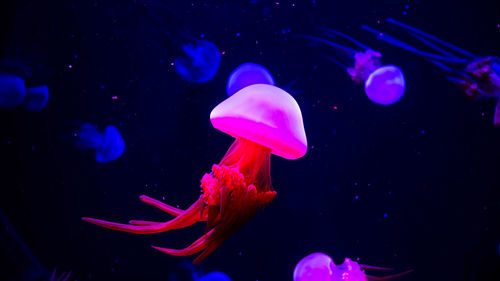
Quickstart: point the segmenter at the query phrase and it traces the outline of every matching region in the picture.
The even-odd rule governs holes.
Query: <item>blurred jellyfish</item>
[[[268,69],[261,65],[253,63],[245,63],[240,65],[232,71],[227,82],[226,89],[227,95],[230,96],[242,89],[248,86],[255,84],[264,84],[275,85],[275,82],[271,74]]]
[[[87,123],[84,123],[75,135],[78,139],[74,142],[76,146],[85,149],[95,149],[96,151],[95,157],[97,162],[104,163],[118,159],[124,152],[125,145],[124,141],[116,127],[110,125],[105,127],[104,133],[100,133],[95,126]]]
[[[28,88],[26,92],[26,96],[22,104],[23,108],[24,108],[29,111],[36,112],[41,110],[47,105],[49,97],[49,91],[47,86],[45,85],[41,85],[43,86],[37,86]]]
[[[165,45],[170,51],[174,53],[174,68],[178,75],[185,81],[192,83],[204,83],[210,81],[215,75],[219,67],[221,59],[221,55],[219,50],[215,44],[209,41],[196,38],[186,29],[176,15],[166,7],[157,2],[147,3],[142,4],[146,12],[148,20],[155,27],[156,31],[162,34],[165,40]],[[160,11],[166,14],[160,17]]]
[[[216,271],[214,271],[205,275],[200,278],[196,278],[195,281],[231,281],[231,278],[230,280],[229,276],[222,272]]]
[[[26,90],[24,80],[20,77],[13,75],[5,73],[0,73],[0,107],[5,109],[13,108],[19,105],[23,100],[26,94]]]
[[[4,108],[8,109],[16,107],[20,105],[25,109],[29,111],[39,111],[47,105],[49,97],[48,87],[44,85],[39,85],[33,75],[33,70],[29,69],[21,63],[17,61],[5,59],[1,59],[0,62],[0,108]]]
[[[378,104],[385,105],[393,104],[401,99],[405,91],[405,80],[402,70],[396,66],[392,65],[382,66],[380,59],[383,56],[378,52],[363,44],[352,37],[335,30],[327,28],[317,28],[323,37],[308,35],[296,35],[293,37],[309,40],[316,44],[318,43],[327,46],[337,53],[333,56],[323,55],[326,59],[338,65],[347,71],[353,81],[359,84],[364,84],[366,94],[370,100]],[[331,40],[343,41],[350,45],[343,45]]]
[[[364,270],[374,270],[383,271],[392,270],[394,269],[360,264],[357,263],[346,257],[343,264],[337,265],[336,266],[331,257],[323,253],[317,252],[309,255],[300,260],[296,266],[293,273],[293,281],[361,281],[374,280],[383,281],[398,278],[411,272],[414,270],[410,270],[392,275],[380,277],[365,274]]]
[[[392,19],[387,19],[387,22],[401,28],[415,40],[417,44],[430,48],[430,51],[424,51],[396,38],[367,26],[362,26],[362,28],[372,33],[376,34],[378,39],[413,53],[423,58],[427,61],[432,64],[444,75],[446,79],[456,84],[462,88],[466,95],[474,99],[491,98],[497,99],[497,102],[493,121],[495,126],[500,126],[500,60],[498,57],[490,56],[485,57],[471,53],[425,32]]]

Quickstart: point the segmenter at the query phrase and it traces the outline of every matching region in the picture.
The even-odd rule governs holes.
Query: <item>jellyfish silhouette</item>
[[[444,75],[446,79],[454,83],[462,88],[466,95],[476,100],[486,98],[492,98],[497,99],[497,103],[493,120],[495,126],[500,126],[500,58],[493,56],[481,56],[470,52],[418,29],[392,19],[387,19],[387,22],[402,29],[414,39],[417,43],[431,49],[425,51],[392,36],[367,26],[362,26],[362,28],[376,35],[378,39],[395,46],[415,54],[421,57],[430,63],[435,67]]]
[[[14,108],[20,105],[25,109],[29,111],[40,111],[47,105],[49,97],[49,91],[47,85],[37,85],[36,79],[34,79],[32,70],[23,65],[20,62],[4,59],[0,60],[0,108],[4,108],[9,109]]]
[[[388,65],[382,66],[380,59],[383,56],[378,52],[360,42],[352,37],[338,31],[331,29],[322,27],[318,29],[322,36],[305,35],[301,34],[294,35],[294,38],[305,39],[315,44],[321,44],[327,46],[336,53],[334,56],[328,55],[323,55],[323,57],[345,69],[353,81],[359,84],[364,84],[365,93],[371,101],[383,105],[390,105],[400,100],[404,94],[405,90],[405,79],[402,70],[394,65]],[[342,41],[352,46],[343,45],[332,40]]]
[[[213,271],[199,278],[196,278],[195,281],[231,281],[231,279],[229,277],[229,276],[222,272],[218,271]]]
[[[197,201],[184,211],[143,195],[139,199],[177,217],[167,222],[157,222],[133,220],[126,224],[117,223],[84,217],[83,220],[106,228],[139,234],[147,234],[158,233],[187,227],[199,221],[207,221],[205,234],[186,248],[179,250],[153,246],[153,248],[171,255],[186,256],[202,252],[193,262],[199,262],[212,252],[243,225],[255,215],[259,208],[263,208],[271,202],[276,194],[271,185],[270,160],[272,154],[288,159],[296,159],[301,157],[307,152],[307,142],[300,109],[296,101],[286,92],[272,85],[256,84],[244,88],[215,107],[210,114],[210,120],[215,128],[235,138],[235,140],[219,164],[213,164],[211,173],[204,174],[201,180],[202,193]]]
[[[255,84],[262,84],[275,85],[275,82],[271,74],[268,69],[261,65],[249,62],[240,65],[232,71],[227,82],[226,89],[227,95],[230,96],[237,92],[245,87]]]
[[[96,151],[95,158],[98,163],[106,163],[118,159],[124,152],[125,145],[124,141],[116,127],[110,125],[106,127],[103,133],[100,133],[95,126],[87,123],[84,123],[75,135],[78,139],[74,142],[77,147],[85,149],[95,149]]]
[[[388,271],[394,269],[367,265],[359,264],[346,257],[344,261],[341,265],[335,265],[331,257],[323,253],[317,252],[304,257],[300,260],[295,267],[293,274],[293,281],[342,281],[346,280],[355,281],[359,281],[376,280],[381,281],[394,279],[412,272],[414,270],[411,270],[387,276],[380,277],[378,276],[368,275],[363,271],[368,270]]]
[[[143,3],[142,5],[146,13],[148,20],[154,27],[157,32],[161,34],[164,39],[165,44],[164,46],[174,54],[174,67],[177,74],[185,81],[192,83],[204,83],[210,81],[215,75],[219,67],[221,59],[221,55],[219,50],[215,44],[209,41],[196,38],[185,28],[179,18],[167,7],[155,1],[148,3]],[[164,16],[160,16],[160,12],[163,12]]]

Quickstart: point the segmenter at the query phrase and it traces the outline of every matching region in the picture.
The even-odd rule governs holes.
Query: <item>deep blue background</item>
[[[2,55],[46,68],[51,98],[46,109],[36,114],[19,109],[0,112],[1,207],[30,248],[47,268],[73,269],[73,278],[80,280],[167,280],[170,273],[178,271],[181,258],[168,256],[151,249],[150,244],[173,248],[185,247],[204,232],[203,224],[168,233],[142,236],[107,230],[82,222],[79,217],[86,216],[122,221],[134,218],[164,220],[170,217],[137,200],[142,193],[185,208],[199,197],[199,179],[222,157],[232,141],[230,137],[212,128],[209,119],[210,110],[226,97],[225,86],[229,73],[240,63],[253,62],[266,66],[273,74],[277,83],[293,94],[301,107],[309,143],[306,157],[293,161],[272,157],[272,184],[278,193],[273,203],[248,223],[197,267],[205,272],[223,270],[234,280],[290,280],[294,266],[303,257],[315,251],[327,253],[340,263],[344,257],[358,258],[365,264],[395,267],[399,272],[413,267],[416,271],[402,280],[489,280],[486,275],[498,270],[500,187],[500,130],[492,126],[494,102],[474,103],[422,60],[377,41],[358,27],[363,24],[390,30],[376,21],[392,17],[425,30],[475,53],[500,55],[500,15],[493,0],[458,1],[295,1],[165,1],[193,34],[215,42],[224,53],[217,77],[207,84],[191,85],[179,79],[171,65],[172,53],[162,45],[161,37],[138,11],[135,1],[61,1],[47,3],[18,1],[2,11]],[[350,34],[383,53],[383,63],[398,65],[406,74],[407,90],[401,102],[388,107],[373,104],[343,70],[322,60],[318,53],[326,51],[308,47],[303,41],[290,39],[290,33],[312,33],[315,26],[326,26]],[[126,143],[126,151],[121,159],[104,165],[95,162],[91,153],[79,151],[64,139],[80,120],[103,127],[110,124],[118,127]],[[5,276],[8,281],[17,273],[12,265],[6,264]]]

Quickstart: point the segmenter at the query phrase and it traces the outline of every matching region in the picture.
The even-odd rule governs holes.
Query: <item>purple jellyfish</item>
[[[413,46],[396,38],[367,26],[362,26],[362,28],[372,33],[376,34],[378,39],[413,53],[423,58],[437,68],[440,72],[444,74],[445,78],[459,86],[463,89],[466,95],[474,99],[491,98],[497,99],[495,114],[493,120],[495,126],[500,126],[500,60],[498,57],[490,56],[483,57],[469,52],[425,32],[392,19],[387,19],[387,22],[401,28],[413,38],[421,44],[426,46],[432,50],[424,51]]]
[[[104,163],[118,159],[123,154],[125,147],[125,143],[118,130],[118,129],[110,125],[106,127],[104,133],[100,133],[95,126],[87,123],[84,123],[75,135],[78,139],[74,144],[78,147],[86,149],[95,149],[96,151],[95,157],[97,162]]]
[[[255,84],[262,84],[275,85],[275,82],[271,74],[268,69],[261,65],[253,63],[245,63],[240,65],[232,71],[229,77],[226,87],[226,91],[228,96],[232,96],[233,94],[246,87]]]
[[[378,267],[374,266],[359,264],[346,257],[342,264],[336,266],[331,257],[323,253],[317,252],[309,255],[301,259],[296,266],[293,273],[293,281],[362,281],[375,280],[382,281],[394,279],[402,276],[414,271],[411,270],[387,276],[379,277],[365,274],[364,270],[377,270],[382,271],[393,270],[390,268]]]
[[[390,105],[400,100],[404,94],[405,90],[405,80],[402,70],[396,66],[392,65],[382,66],[380,59],[383,56],[378,52],[356,40],[352,37],[338,31],[323,27],[318,29],[325,38],[311,35],[295,35],[295,37],[312,41],[314,43],[319,43],[331,48],[336,52],[335,56],[323,56],[327,59],[345,69],[353,81],[359,84],[364,84],[365,92],[370,100],[378,104],[385,105]],[[331,39],[345,42],[351,46],[345,45],[332,41]]]
[[[192,83],[204,83],[210,81],[215,75],[219,67],[221,59],[221,53],[215,44],[209,41],[196,38],[186,29],[176,15],[169,8],[164,6],[157,2],[150,4],[142,4],[146,12],[149,22],[152,23],[156,30],[163,35],[165,41],[165,45],[174,55],[174,67],[177,74],[185,81]],[[166,13],[165,17],[158,14],[160,10]]]

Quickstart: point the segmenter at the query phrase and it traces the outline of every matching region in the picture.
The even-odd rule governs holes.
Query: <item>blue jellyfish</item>
[[[23,100],[26,94],[26,90],[24,81],[21,77],[14,75],[6,73],[0,73],[0,108],[13,108],[19,105]]]
[[[177,74],[185,81],[192,83],[204,83],[210,81],[216,74],[220,64],[221,58],[221,53],[215,44],[209,41],[197,38],[185,29],[181,22],[172,11],[156,2],[152,4],[143,4],[142,6],[145,8],[148,19],[163,36],[166,42],[166,47],[174,53],[174,67]],[[162,17],[156,12],[161,10],[166,12],[166,16]]]
[[[47,85],[43,85],[41,86],[29,87],[26,92],[26,96],[22,104],[22,105],[25,109],[29,111],[36,112],[41,110],[47,105],[49,97],[49,91]]]
[[[232,71],[229,77],[226,87],[227,95],[231,96],[243,88],[255,84],[264,84],[275,85],[275,82],[271,74],[268,69],[261,65],[253,63],[245,63],[240,65]]]
[[[78,139],[74,142],[77,147],[87,149],[95,149],[96,151],[95,157],[97,162],[104,163],[118,159],[123,154],[125,147],[125,143],[117,128],[110,125],[105,128],[104,133],[100,133],[95,126],[87,123],[84,123],[75,135]]]
[[[301,34],[294,35],[295,38],[304,39],[308,40],[316,45],[320,44],[328,47],[335,52],[335,56],[325,55],[321,55],[326,59],[338,65],[347,71],[353,81],[359,84],[364,84],[365,92],[370,100],[378,104],[385,105],[390,105],[400,100],[404,94],[405,90],[405,81],[403,73],[401,69],[394,65],[390,65],[382,66],[380,59],[383,56],[378,52],[360,42],[352,37],[332,29],[322,27],[318,29],[322,36],[305,35]],[[338,41],[345,42],[350,45],[343,45]]]
[[[216,271],[214,271],[205,275],[200,278],[195,278],[195,281],[231,281],[231,278],[230,280],[229,276],[222,272]]]
[[[462,88],[466,95],[476,100],[486,98],[498,99],[493,120],[495,126],[500,126],[500,58],[493,56],[481,56],[470,52],[418,29],[392,19],[387,19],[387,22],[405,31],[413,39],[421,45],[420,49],[408,43],[380,31],[367,26],[362,26],[362,28],[376,35],[378,39],[395,46],[415,54],[426,60],[439,70],[444,75],[446,79],[454,83]],[[429,50],[423,50],[424,46]]]

